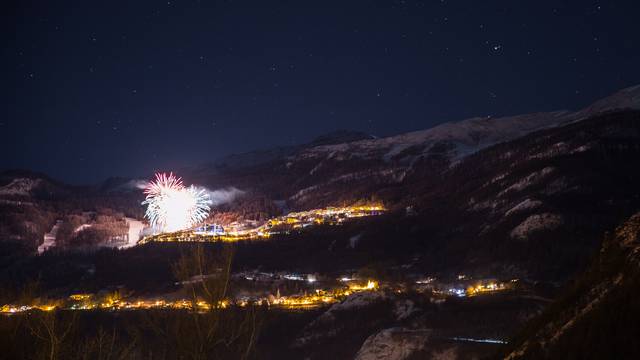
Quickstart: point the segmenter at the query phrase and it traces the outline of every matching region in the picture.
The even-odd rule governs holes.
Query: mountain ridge
[[[348,141],[319,144],[315,141],[305,144],[261,150],[229,155],[217,161],[216,167],[223,165],[235,169],[262,165],[285,159],[295,160],[296,151],[300,156],[309,158],[359,156],[366,158],[374,158],[381,155],[386,162],[408,150],[419,151],[421,155],[427,154],[434,146],[449,146],[450,157],[455,160],[497,143],[508,141],[535,131],[584,119],[604,112],[628,109],[640,109],[640,85],[635,85],[618,91],[596,101],[582,109],[575,111],[563,110],[496,117],[474,117],[457,121],[445,122],[429,128],[378,138],[370,136],[362,139],[354,138]],[[412,161],[407,157],[405,161]]]

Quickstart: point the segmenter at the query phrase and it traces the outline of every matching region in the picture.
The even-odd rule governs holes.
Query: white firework
[[[208,217],[210,209],[212,202],[208,193],[205,189],[201,188],[197,188],[192,185],[186,189],[190,196],[193,200],[193,205],[190,211],[190,217],[192,224],[196,224],[202,222]]]
[[[181,230],[189,228],[201,222],[207,218],[210,210],[211,201],[208,194],[204,189],[200,189],[193,186],[185,187],[180,178],[175,176],[171,172],[169,175],[163,173],[156,175],[155,181],[149,183],[145,190],[146,198],[142,205],[147,205],[146,216],[153,227],[162,231],[168,232]]]

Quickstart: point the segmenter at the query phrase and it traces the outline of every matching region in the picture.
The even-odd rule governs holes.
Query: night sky
[[[227,154],[274,146],[304,143],[323,133],[339,129],[357,130],[380,136],[427,128],[445,121],[488,115],[495,116],[563,109],[577,109],[622,88],[640,83],[640,1],[356,1],[135,1],[21,2],[3,8],[2,85],[3,113],[0,119],[0,169],[23,168],[40,171],[70,183],[98,182],[109,176],[146,176],[155,169],[173,169],[209,162]]]

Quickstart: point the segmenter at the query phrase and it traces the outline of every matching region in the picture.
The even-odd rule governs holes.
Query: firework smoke
[[[229,187],[220,189],[212,190],[206,190],[212,202],[212,206],[216,206],[234,201],[237,197],[242,196],[245,192],[234,187]]]

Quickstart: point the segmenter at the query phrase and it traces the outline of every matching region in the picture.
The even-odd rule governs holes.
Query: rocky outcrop
[[[402,328],[389,328],[381,331],[368,337],[356,355],[356,360],[402,360],[423,349],[431,333],[431,330],[413,330]]]

